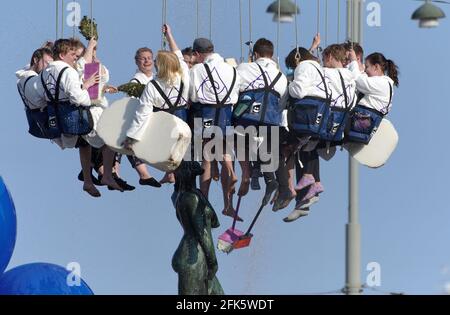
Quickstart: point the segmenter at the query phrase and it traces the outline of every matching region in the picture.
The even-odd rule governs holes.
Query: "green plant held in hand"
[[[88,41],[92,39],[90,38],[94,38],[98,41],[98,36],[97,25],[94,18],[91,22],[91,19],[86,16],[84,16],[80,22],[79,31]]]
[[[119,91],[122,92],[126,93],[129,97],[133,97],[140,98],[143,93],[146,86],[144,84],[134,83],[125,83],[127,84],[120,85],[118,88]]]

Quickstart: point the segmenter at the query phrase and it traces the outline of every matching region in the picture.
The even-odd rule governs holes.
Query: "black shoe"
[[[277,181],[276,180],[272,180],[266,184],[266,188],[265,195],[263,200],[263,204],[264,206],[268,205],[271,200],[272,196],[272,194],[276,192],[278,189],[279,185]]]
[[[91,172],[91,176],[93,184],[97,186],[104,186],[101,183],[101,179],[99,174],[99,178],[96,178]],[[84,182],[84,178],[83,173],[81,170],[78,176],[78,180],[82,182]]]
[[[261,187],[259,181],[259,177],[252,177],[251,180],[251,189],[255,191],[257,191],[261,190]]]
[[[251,171],[251,177],[254,178],[254,177],[256,178],[260,178],[264,176],[262,172],[261,171],[260,167],[256,167],[258,168],[253,168]]]
[[[131,191],[135,190],[135,187],[131,185],[127,184],[127,182],[117,176],[114,172],[113,177],[119,186],[126,191]]]
[[[145,179],[146,180],[141,179],[139,182],[139,184],[144,186],[145,185],[151,186],[157,188],[161,188],[162,186],[159,182],[152,177],[153,178]]]

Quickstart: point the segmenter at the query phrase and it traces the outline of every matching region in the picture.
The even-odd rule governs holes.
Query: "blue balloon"
[[[2,275],[6,268],[10,260],[15,246],[16,238],[17,225],[15,207],[11,196],[4,182],[2,177],[0,175],[0,276]]]
[[[69,283],[74,280],[72,275],[64,268],[56,265],[43,263],[36,263],[20,266],[9,271],[0,277],[0,295],[93,295],[92,289],[80,278],[79,286]]]

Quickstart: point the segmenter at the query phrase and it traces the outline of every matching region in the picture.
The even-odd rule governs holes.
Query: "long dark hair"
[[[53,55],[51,50],[47,48],[43,47],[45,48],[40,48],[35,51],[34,52],[31,58],[30,65],[31,68],[41,61],[45,54],[46,55],[52,56]]]
[[[285,59],[285,63],[287,68],[295,69],[298,65],[296,58],[297,52],[297,48],[294,48]],[[300,54],[300,58],[299,63],[303,61],[310,60],[312,60],[318,62],[318,59],[314,56],[312,55],[310,51],[302,47],[298,48]]]
[[[386,59],[384,55],[380,53],[376,52],[369,55],[366,59],[370,64],[375,65],[380,65],[381,68],[383,72],[387,74],[394,82],[395,86],[399,87],[399,70],[397,65],[392,60],[388,59]]]

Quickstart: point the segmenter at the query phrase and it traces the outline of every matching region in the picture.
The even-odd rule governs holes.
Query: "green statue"
[[[198,162],[183,162],[175,172],[176,183],[175,187],[175,191],[172,199],[175,205],[177,217],[184,230],[184,235],[172,259],[172,267],[179,277],[178,288],[179,295],[224,295],[223,290],[216,276],[218,265],[215,252],[215,248],[211,232],[211,228],[218,228],[220,225],[216,214],[210,203],[196,187],[196,177],[202,175],[203,170]]]

